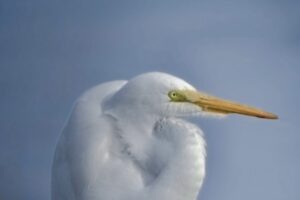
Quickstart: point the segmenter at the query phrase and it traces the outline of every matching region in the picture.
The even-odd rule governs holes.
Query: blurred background
[[[231,116],[223,120],[208,118],[193,119],[205,132],[208,145],[207,175],[203,189],[199,196],[200,200],[251,200],[255,199],[292,200],[300,200],[300,135],[299,131],[300,97],[300,1],[292,0],[230,0],[226,1],[218,0],[179,1],[175,0],[130,0],[126,1],[104,0],[0,0],[0,200],[50,200],[50,173],[53,153],[61,130],[76,98],[90,87],[106,81],[118,79],[129,79],[141,73],[152,71],[160,71],[170,73],[186,80],[196,87],[211,94],[257,106],[278,114],[281,118],[275,122],[237,116]]]

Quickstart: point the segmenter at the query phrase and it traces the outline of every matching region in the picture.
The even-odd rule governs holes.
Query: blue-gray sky
[[[219,96],[258,106],[277,113],[281,119],[277,121],[267,121],[244,117],[232,116],[222,120],[201,118],[193,120],[205,131],[208,144],[207,178],[199,198],[207,200],[251,200],[255,199],[290,200],[300,199],[300,135],[299,131],[300,95],[300,1],[292,0],[256,0],[252,1],[238,0],[167,1],[143,0],[129,1],[89,0],[85,1],[75,0],[0,0],[0,199],[21,200],[29,200],[50,199],[50,170],[55,144],[74,101],[82,92],[92,86],[109,80],[130,78],[140,73],[150,71],[164,71],[181,77],[200,89]]]

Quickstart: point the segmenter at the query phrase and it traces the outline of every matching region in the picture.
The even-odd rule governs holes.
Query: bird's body
[[[232,112],[228,108],[224,111],[210,105],[199,110],[199,102],[195,100],[196,89],[181,79],[162,73],[148,73],[139,76],[129,81],[116,81],[102,84],[91,89],[81,96],[76,102],[71,115],[62,133],[56,148],[52,171],[52,200],[59,200],[151,200],[169,199],[176,200],[195,200],[202,185],[205,174],[205,143],[202,132],[198,127],[182,119],[181,117],[198,114],[209,108],[209,112],[228,113]],[[181,93],[176,91],[186,91]]]

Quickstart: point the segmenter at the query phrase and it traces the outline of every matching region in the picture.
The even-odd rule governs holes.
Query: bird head
[[[259,109],[235,102],[210,95],[207,94],[196,89],[191,85],[183,80],[174,76],[168,74],[157,72],[152,72],[150,73],[142,74],[130,80],[114,95],[112,103],[114,109],[119,109],[120,112],[129,113],[134,110],[132,113],[139,113],[140,118],[144,115],[152,115],[166,117],[171,117],[186,116],[198,114],[207,114],[218,115],[237,114],[269,119],[277,119],[278,117],[274,114]]]

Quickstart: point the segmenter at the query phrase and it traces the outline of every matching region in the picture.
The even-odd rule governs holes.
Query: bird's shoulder
[[[114,81],[100,84],[88,90],[76,100],[71,113],[67,122],[63,130],[60,140],[61,143],[67,143],[76,148],[79,146],[84,145],[87,147],[91,147],[91,144],[87,145],[87,143],[93,142],[100,140],[104,140],[106,136],[110,136],[109,132],[111,132],[113,120],[103,112],[103,103],[107,97],[108,98],[116,93],[128,81]]]
[[[115,127],[115,119],[104,113],[101,104],[105,99],[119,90],[127,82],[123,81],[118,81],[100,85],[91,89],[81,96],[76,102],[68,121],[65,126],[58,143],[56,149],[53,166],[53,175],[54,193],[59,190],[62,194],[65,188],[58,188],[59,182],[65,182],[67,186],[71,188],[72,191],[81,195],[86,195],[87,190],[93,190],[93,194],[103,191],[107,186],[103,179],[125,180],[129,177],[135,177],[136,180],[133,185],[140,184],[140,177],[136,175],[135,166],[124,157],[123,146],[117,144],[120,140]],[[119,174],[122,173],[116,169],[121,165],[128,174]],[[70,178],[65,178],[68,171]],[[125,184],[120,181],[120,186]],[[100,185],[103,189],[99,190]]]
[[[93,87],[82,94],[75,102],[73,106],[72,111],[67,123],[68,126],[72,126],[75,129],[79,129],[83,127],[90,127],[94,125],[102,120],[98,120],[104,115],[103,110],[103,105],[104,101],[113,95],[128,82],[123,80],[124,81],[115,81],[104,83],[98,85]]]

